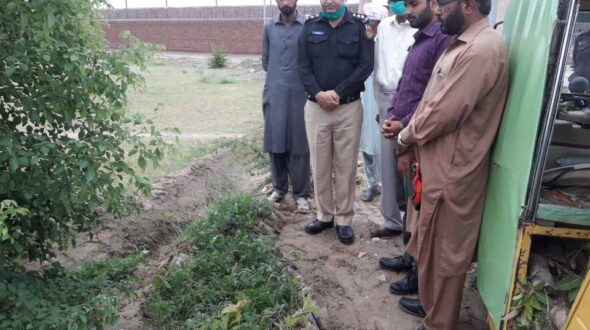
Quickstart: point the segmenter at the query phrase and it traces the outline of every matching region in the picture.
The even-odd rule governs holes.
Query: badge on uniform
[[[365,30],[365,36],[370,40],[374,39],[377,33],[376,28],[373,28],[368,17],[366,15],[357,13],[353,13],[352,16],[356,19],[364,24]]]

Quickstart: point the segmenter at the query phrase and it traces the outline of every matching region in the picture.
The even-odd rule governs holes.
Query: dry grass
[[[137,90],[131,90],[128,94],[129,102],[128,111],[146,114],[159,129],[175,127],[181,130],[176,151],[166,155],[158,168],[147,167],[144,173],[149,178],[159,177],[182,167],[228,143],[228,140],[238,139],[245,136],[261,135],[263,122],[261,104],[263,83],[265,75],[257,59],[228,58],[228,67],[224,69],[208,69],[207,64],[208,57],[199,55],[188,58],[159,58],[148,64],[148,72],[144,72],[145,86]]]
[[[180,129],[184,138],[214,138],[223,136],[230,137],[247,134],[261,126],[262,120],[261,102],[264,74],[255,69],[256,63],[246,61],[227,69],[208,69],[204,58],[193,58],[189,59],[161,59],[148,65],[149,72],[145,74],[146,87],[129,93],[129,110],[133,112],[142,112],[154,121],[159,128],[175,127]],[[158,111],[152,111],[157,107]]]

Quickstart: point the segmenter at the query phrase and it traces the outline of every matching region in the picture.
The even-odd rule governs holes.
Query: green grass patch
[[[0,328],[5,329],[84,329],[95,328],[102,329],[103,324],[114,324],[118,318],[117,310],[121,297],[125,295],[133,297],[133,293],[130,289],[134,271],[143,258],[139,254],[125,258],[112,258],[105,261],[86,264],[75,270],[70,270],[56,263],[52,264],[50,268],[40,272],[28,271],[23,267],[15,262],[0,259]]]
[[[209,69],[201,63],[195,61],[194,65],[169,61],[164,61],[158,64],[148,63],[148,71],[145,75],[145,88],[133,89],[128,92],[129,105],[128,110],[132,113],[140,113],[144,114],[153,121],[158,129],[172,127],[179,128],[183,134],[189,135],[206,133],[210,135],[221,134],[246,134],[255,129],[259,129],[263,121],[262,106],[263,79],[258,79],[256,75],[248,72],[248,68]],[[157,107],[159,111],[152,111]]]
[[[267,168],[270,166],[270,161],[268,155],[263,152],[262,145],[262,134],[255,134],[249,138],[245,138],[229,140],[225,140],[222,145],[222,147],[229,148],[234,153],[234,157],[245,165],[249,170]]]
[[[245,138],[223,138],[208,140],[179,140],[172,149],[165,153],[162,159],[156,167],[149,165],[140,173],[151,180],[165,175],[173,171],[178,170],[198,160],[203,157],[214,153],[221,149],[228,149],[232,151],[235,159],[245,165],[248,170],[268,168],[270,165],[268,156],[262,150],[262,136],[260,134]],[[132,164],[135,171],[140,171],[138,164]]]
[[[205,76],[202,76],[199,81],[203,83],[210,84],[232,84],[236,83],[236,81],[232,79],[226,77],[222,77],[215,75],[209,75]]]
[[[299,310],[299,314],[292,314],[303,305],[298,292],[298,282],[287,272],[287,265],[273,257],[274,238],[257,234],[255,229],[261,218],[267,215],[271,207],[268,203],[259,202],[249,195],[239,194],[222,199],[214,207],[209,208],[204,219],[189,226],[183,234],[184,244],[190,246],[188,253],[191,259],[181,266],[171,265],[169,269],[154,278],[153,289],[149,294],[145,306],[150,317],[156,327],[164,329],[225,329],[233,327],[244,329],[267,329],[293,321],[293,315],[306,314],[305,308]]]

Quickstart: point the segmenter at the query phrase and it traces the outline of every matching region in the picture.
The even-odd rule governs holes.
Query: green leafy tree
[[[148,181],[132,169],[130,162],[137,162],[142,169],[149,161],[157,163],[167,146],[160,134],[150,122],[137,115],[132,116],[125,112],[127,89],[142,81],[140,75],[131,69],[130,64],[143,69],[145,60],[155,48],[131,38],[118,50],[110,50],[104,38],[99,8],[107,8],[106,0],[0,0],[0,201],[11,200],[28,212],[3,218],[3,236],[11,238],[0,241],[0,257],[22,256],[34,260],[43,260],[51,255],[51,248],[56,244],[61,248],[68,246],[76,232],[87,230],[97,221],[99,213],[104,210],[118,215],[129,210],[129,203],[124,203],[130,186],[144,192],[149,190]]]

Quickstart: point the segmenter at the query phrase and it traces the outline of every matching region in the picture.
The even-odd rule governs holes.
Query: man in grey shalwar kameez
[[[308,202],[310,181],[309,177],[310,171],[309,152],[304,119],[304,106],[307,99],[303,85],[299,78],[297,67],[298,41],[299,35],[305,21],[305,17],[297,12],[296,8],[297,0],[275,0],[281,13],[272,19],[265,25],[263,42],[262,59],[263,66],[267,74],[263,95],[263,111],[265,124],[264,131],[264,151],[269,153],[271,165],[271,178],[274,191],[268,199],[276,203],[285,197],[288,190],[289,179],[291,180],[293,195],[298,205],[297,211],[306,214],[309,210]]]

